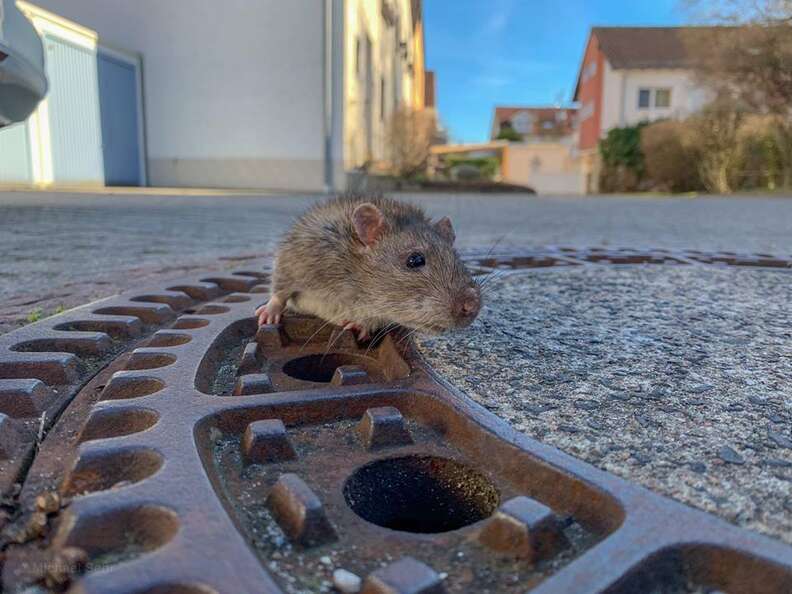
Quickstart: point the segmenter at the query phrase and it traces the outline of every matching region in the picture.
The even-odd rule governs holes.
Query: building
[[[598,143],[610,129],[661,119],[686,117],[703,107],[710,100],[710,93],[696,81],[693,69],[692,43],[718,30],[710,27],[596,27],[591,30],[579,71],[574,98],[580,104],[578,145],[589,192],[596,189],[598,171],[597,156]]]
[[[44,38],[51,92],[27,123],[0,133],[0,162],[15,156],[20,165],[15,172],[0,168],[0,182],[40,185],[142,185],[184,187],[259,188],[316,191],[345,189],[349,172],[363,165],[386,160],[385,133],[390,115],[402,105],[423,109],[425,101],[424,42],[421,0],[307,0],[299,2],[230,0],[220,3],[209,0],[38,0],[36,5],[18,2]]]
[[[491,140],[496,141],[500,138],[511,141],[504,144],[500,151],[500,175],[503,182],[531,187],[541,194],[578,194],[584,191],[576,149],[576,135],[577,107],[532,107],[528,106],[508,107],[499,106],[494,109],[491,127]]]
[[[344,163],[347,170],[384,164],[387,160],[387,130],[390,115],[403,105],[421,109],[425,106],[426,88],[426,77],[424,65],[424,36],[420,0],[345,0],[345,24],[346,62],[345,66]]]
[[[573,135],[575,131],[577,112],[577,108],[569,107],[509,107],[497,106],[494,111],[491,129],[491,139],[496,140],[502,132],[507,131],[513,132],[520,136],[524,142],[565,138]]]

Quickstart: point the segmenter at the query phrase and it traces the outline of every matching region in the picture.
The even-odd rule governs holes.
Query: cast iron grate
[[[265,272],[241,272],[137,293],[85,307],[0,337],[0,493],[5,497],[3,586],[9,593],[39,582],[56,591],[126,593],[286,592],[327,590],[335,566],[364,576],[364,592],[692,592],[716,589],[728,592],[788,592],[792,577],[792,548],[647,491],[517,433],[437,377],[396,332],[371,345],[358,345],[352,335],[324,328],[314,319],[291,317],[280,327],[256,328],[251,311],[265,298]],[[554,248],[540,251],[469,258],[478,272],[564,266],[657,264],[747,266],[789,270],[789,258],[721,253]]]

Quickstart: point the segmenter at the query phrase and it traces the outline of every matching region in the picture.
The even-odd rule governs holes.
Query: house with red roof
[[[557,107],[497,106],[494,111],[491,129],[491,139],[496,140],[503,130],[508,128],[520,135],[523,141],[558,139],[573,135],[576,127],[577,107]]]
[[[584,189],[576,152],[576,126],[578,109],[574,107],[520,106],[498,106],[494,110],[490,133],[491,140],[502,145],[499,150],[501,165],[500,169],[501,179],[507,182],[531,187],[542,194],[580,194]]]
[[[696,48],[706,47],[707,36],[717,35],[730,29],[722,27],[593,27],[590,33],[578,74],[574,98],[579,105],[578,120],[578,147],[588,191],[596,191],[598,171],[597,154],[598,144],[611,128],[633,125],[646,121],[687,117],[701,108],[711,99],[711,93],[697,81],[694,69]]]

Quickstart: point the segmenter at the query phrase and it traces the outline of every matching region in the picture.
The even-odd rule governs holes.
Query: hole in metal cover
[[[489,517],[498,506],[500,497],[496,488],[486,477],[471,468],[449,459],[430,456],[407,456],[376,461],[360,467],[345,483],[343,492],[346,502],[356,514],[371,523],[394,530],[417,533],[440,533],[458,529]]]

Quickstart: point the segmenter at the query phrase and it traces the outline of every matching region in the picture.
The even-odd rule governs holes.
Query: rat
[[[280,323],[284,310],[311,315],[355,333],[360,341],[366,341],[375,330],[399,326],[433,335],[470,325],[479,313],[482,302],[480,288],[462,262],[454,247],[455,233],[450,219],[446,216],[433,223],[420,206],[383,197],[341,196],[315,205],[299,217],[280,243],[276,254],[269,302],[255,310],[260,325]]]

